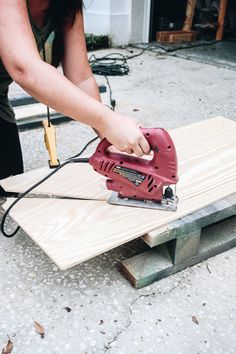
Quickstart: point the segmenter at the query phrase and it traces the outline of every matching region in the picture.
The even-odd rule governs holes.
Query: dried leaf
[[[68,313],[72,311],[73,310],[69,307],[66,307],[64,308]]]
[[[192,321],[197,324],[199,324],[199,322],[195,315],[192,316]]]
[[[12,352],[13,348],[13,343],[10,338],[9,338],[6,346],[4,350],[4,347],[2,350],[2,354],[10,354]]]
[[[45,332],[44,328],[41,324],[34,320],[34,326],[36,330],[37,333],[40,334],[41,338],[43,339],[45,336]]]
[[[209,270],[209,266],[207,262],[206,267],[207,269],[210,274],[212,273],[210,269]]]

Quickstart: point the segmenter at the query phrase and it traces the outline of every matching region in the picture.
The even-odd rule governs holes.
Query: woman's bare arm
[[[70,117],[81,122],[89,125],[99,131],[102,135],[107,137],[110,142],[120,150],[130,152],[132,149],[139,157],[150,150],[147,142],[134,122],[128,118],[120,116],[84,92],[50,65],[42,61],[39,55],[30,24],[27,11],[26,0],[0,0],[0,56],[2,61],[13,80],[15,81],[31,95],[41,102]]]
[[[89,64],[88,59],[85,37],[83,17],[82,13],[77,13],[73,26],[66,25],[63,32],[64,50],[64,54],[62,60],[62,66],[64,74],[67,78],[83,91],[85,92],[98,101],[101,102],[101,99],[98,87]],[[102,134],[97,130],[95,129],[96,133],[102,138]]]
[[[84,30],[83,16],[82,13],[77,13],[74,24],[73,26],[66,25],[64,31],[64,55],[62,59],[62,63],[63,71],[66,77],[77,86],[90,95],[99,101],[101,101],[99,90],[90,67],[88,60]]]

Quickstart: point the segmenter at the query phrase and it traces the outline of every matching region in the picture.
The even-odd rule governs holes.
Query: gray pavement
[[[140,252],[144,246],[136,241],[131,242],[66,271],[60,271],[37,246],[22,231],[12,239],[1,238],[0,247],[0,350],[7,341],[8,334],[14,342],[13,354],[62,354],[66,353],[77,354],[136,354],[140,353],[149,354],[221,354],[236,353],[236,286],[235,263],[236,249],[233,249],[140,290],[134,290],[117,270],[117,262]],[[148,126],[161,126],[169,129],[219,115],[236,120],[235,94],[236,90],[236,72],[231,70],[188,60],[146,52],[143,56],[130,61],[130,74],[126,77],[112,77],[110,81],[117,104],[117,110],[141,120]],[[70,122],[57,127],[58,151],[61,160],[74,154],[93,136],[93,132],[88,128],[76,122]],[[48,158],[43,141],[43,129],[20,132],[26,171],[46,165]],[[236,218],[216,226],[225,232],[236,233]],[[45,337],[43,340],[35,331],[32,317],[45,327]],[[97,77],[98,83],[106,83],[102,77]],[[97,55],[107,53],[112,50],[96,52]],[[13,88],[12,95],[17,97],[17,92]],[[193,315],[197,318],[198,324],[193,321]],[[88,151],[92,152],[95,146],[91,146]]]

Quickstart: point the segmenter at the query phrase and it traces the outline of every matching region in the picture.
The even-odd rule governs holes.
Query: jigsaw
[[[92,166],[94,170],[107,178],[106,183],[107,189],[113,191],[108,203],[120,205],[156,209],[177,211],[178,198],[176,194],[176,185],[178,181],[178,165],[176,151],[173,141],[167,131],[162,128],[143,128],[142,131],[149,144],[153,154],[152,159],[140,158],[127,154],[110,152],[108,149],[111,145],[107,139],[103,139],[98,145],[94,154],[90,157],[89,162]]]

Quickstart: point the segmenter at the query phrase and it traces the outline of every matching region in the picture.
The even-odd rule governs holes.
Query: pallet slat
[[[173,222],[161,228],[154,230],[147,234],[142,237],[145,242],[151,247],[153,247],[189,233],[200,229],[209,225],[228,218],[231,216],[236,214],[236,193],[228,197],[218,201],[206,207]]]

